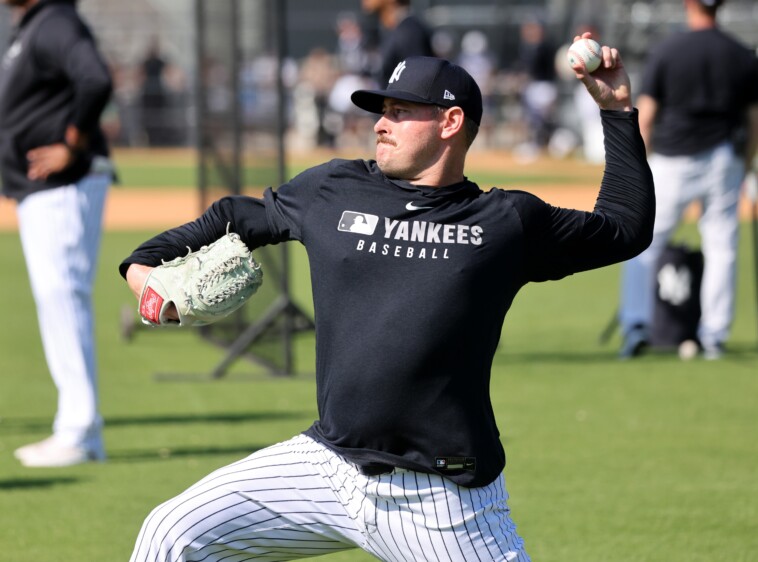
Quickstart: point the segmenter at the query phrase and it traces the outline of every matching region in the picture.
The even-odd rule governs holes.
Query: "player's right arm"
[[[224,197],[216,201],[199,217],[195,220],[163,232],[144,242],[120,263],[119,270],[135,294],[139,295],[150,268],[210,244],[230,232],[238,234],[243,242],[252,250],[259,247],[291,240],[302,240],[301,224],[319,187],[323,184],[329,168],[328,164],[309,169],[275,190],[268,188],[262,198],[239,195]],[[132,268],[135,264],[143,267]]]
[[[196,251],[222,237],[229,231],[239,234],[248,247],[253,248],[280,241],[275,239],[270,228],[264,201],[258,198],[243,196],[229,196],[216,201],[199,217],[195,220],[163,232],[144,242],[138,247],[120,265],[119,270],[134,292],[137,286],[141,292],[141,283],[151,268],[192,251]],[[131,268],[134,263],[143,267]]]
[[[135,263],[128,266],[125,276],[129,287],[139,302],[141,298],[142,292],[148,277],[154,268],[150,266],[146,266]],[[165,313],[166,320],[180,321],[179,315],[174,304],[171,303]]]
[[[136,263],[131,263],[128,267],[125,275],[128,286],[135,296],[139,299],[146,280],[153,268],[152,266],[147,266]]]
[[[194,221],[166,231],[144,242],[128,257],[120,265],[119,270],[138,302],[141,298],[145,283],[153,268],[166,261],[208,245],[225,235],[228,227],[229,231],[237,233],[250,248],[276,242],[269,227],[264,202],[260,199],[244,196],[224,197],[213,203],[209,209]],[[167,319],[178,320],[179,316],[173,305],[166,313]]]

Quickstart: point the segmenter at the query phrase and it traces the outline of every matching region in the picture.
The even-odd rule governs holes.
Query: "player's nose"
[[[388,125],[389,127],[389,121],[385,115],[381,115],[375,124],[373,129],[376,134],[384,134],[389,132]]]

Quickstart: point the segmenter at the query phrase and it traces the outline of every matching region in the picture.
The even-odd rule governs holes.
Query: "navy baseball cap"
[[[456,106],[461,107],[465,116],[480,124],[482,115],[482,98],[480,90],[473,78],[461,67],[441,58],[416,56],[407,58],[396,66],[385,90],[357,90],[351,96],[351,100],[356,106],[373,113],[382,113],[384,99],[389,98],[424,104],[436,105],[448,108]]]

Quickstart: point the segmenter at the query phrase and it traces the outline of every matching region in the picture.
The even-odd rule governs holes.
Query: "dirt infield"
[[[202,210],[198,192],[193,189],[140,188],[133,189],[114,186],[110,191],[106,204],[103,227],[107,230],[165,229],[194,219]],[[598,184],[601,173],[598,168],[575,161],[519,162],[506,153],[481,151],[470,154],[468,164],[470,169],[485,172],[508,170],[517,170],[527,176],[550,170],[551,175],[564,174],[568,177],[580,177],[586,182],[590,178],[590,186]],[[597,190],[585,185],[553,187],[529,184],[529,190],[553,204],[591,210]],[[114,153],[116,164],[122,166],[149,161],[188,166],[192,166],[193,158],[191,151],[183,149],[149,150],[123,149]],[[357,153],[336,154],[332,152],[315,150],[304,154],[290,155],[292,160],[304,165],[311,165],[328,160],[337,156],[349,158],[360,157]],[[0,197],[0,231],[11,231],[17,229],[15,203]]]
[[[467,163],[469,170],[475,170],[480,173],[506,171],[526,177],[539,177],[549,171],[549,176],[559,176],[571,179],[571,183],[558,185],[545,185],[531,181],[523,188],[556,206],[592,210],[602,174],[602,167],[571,159],[561,160],[538,160],[526,162],[515,159],[510,154],[498,151],[475,151],[469,155]],[[112,187],[107,200],[104,219],[105,230],[162,230],[194,219],[202,212],[199,194],[195,189],[135,188]],[[0,231],[12,231],[17,229],[15,203],[0,197]],[[189,164],[192,157],[187,150],[171,150],[164,153],[149,150],[150,158]],[[310,152],[306,155],[295,155],[294,159],[307,165],[325,161],[336,156],[333,152]],[[115,154],[116,163],[142,160],[149,151],[130,150]],[[750,216],[751,204],[743,197],[741,212],[744,219]],[[690,219],[697,217],[697,209],[693,209],[687,214]],[[343,157],[358,157],[354,154],[342,154]],[[517,188],[521,186],[502,186]]]
[[[165,229],[194,219],[200,214],[201,208],[198,194],[193,191],[186,191],[151,189],[131,190],[112,188],[107,199],[104,218],[104,229],[109,230],[134,230]],[[583,187],[537,188],[530,187],[530,191],[555,205],[584,209],[591,209],[594,203],[595,191]],[[14,203],[6,199],[0,199],[0,231],[11,231],[17,229],[17,224]]]

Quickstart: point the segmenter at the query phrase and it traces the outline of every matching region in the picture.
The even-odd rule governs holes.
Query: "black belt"
[[[381,463],[372,463],[364,465],[359,465],[359,468],[362,474],[368,476],[376,476],[384,474],[388,474],[392,472],[395,468],[394,466]]]

